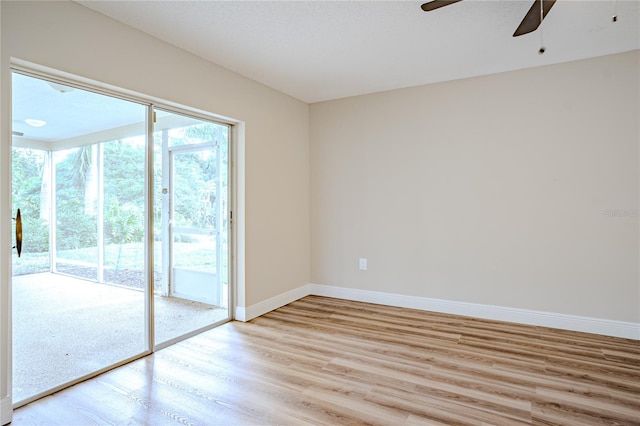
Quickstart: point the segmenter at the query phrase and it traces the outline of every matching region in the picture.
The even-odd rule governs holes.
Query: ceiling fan
[[[512,36],[515,37],[535,31],[539,26],[544,18],[557,0],[533,0],[535,1]],[[422,10],[427,12],[462,1],[463,0],[432,0],[421,5]]]

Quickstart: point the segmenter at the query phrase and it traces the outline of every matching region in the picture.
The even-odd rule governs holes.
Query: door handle
[[[22,256],[21,255],[22,245],[22,225],[21,214],[20,209],[17,209],[16,217],[14,219],[16,222],[15,230],[16,244],[13,248],[16,248],[17,250],[18,257]]]

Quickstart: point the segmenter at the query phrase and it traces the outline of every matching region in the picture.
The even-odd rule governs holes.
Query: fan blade
[[[515,37],[535,31],[541,23],[557,0],[535,0],[533,4],[512,36]],[[542,2],[542,20],[541,17],[541,6],[540,2]]]
[[[431,11],[448,5],[456,3],[463,0],[435,0],[422,4],[422,6],[421,7],[423,11]]]

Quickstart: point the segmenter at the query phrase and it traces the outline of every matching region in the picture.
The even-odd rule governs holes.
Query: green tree
[[[43,174],[46,170],[44,166],[47,158],[43,151],[14,147],[12,151],[12,209],[13,213],[20,207],[23,224],[23,253],[30,253],[47,252],[49,247],[49,235],[47,221],[42,219],[43,213],[46,218],[49,211],[41,212],[41,190],[43,179]]]
[[[118,245],[118,253],[116,263],[116,270],[120,269],[120,263],[123,245],[127,243],[136,242],[142,240],[144,234],[143,221],[141,215],[133,209],[122,209],[118,201],[114,200],[111,204],[107,211],[106,218],[105,235],[109,240],[109,242]]]

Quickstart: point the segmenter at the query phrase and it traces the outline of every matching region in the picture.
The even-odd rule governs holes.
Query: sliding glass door
[[[145,228],[145,155],[148,106],[20,74],[13,73],[13,106],[12,204],[15,210],[20,209],[23,222],[22,254],[13,256],[12,302],[13,322],[13,402],[27,400],[148,351],[144,243]]]
[[[152,105],[50,81],[17,71],[13,75],[12,205],[16,212],[20,208],[23,232],[21,254],[12,254],[13,402],[19,406],[46,394],[229,320],[229,154],[230,126],[157,108]]]
[[[186,333],[193,333],[211,324],[226,320],[229,316],[229,278],[228,259],[229,237],[228,229],[229,207],[228,155],[229,141],[229,126],[200,120],[166,111],[158,110],[155,126],[155,154],[157,170],[156,203],[156,238],[164,242],[159,248],[160,255],[156,270],[161,272],[155,299],[156,322],[155,327],[156,344],[168,342]],[[182,311],[188,308],[191,314],[185,316]]]

